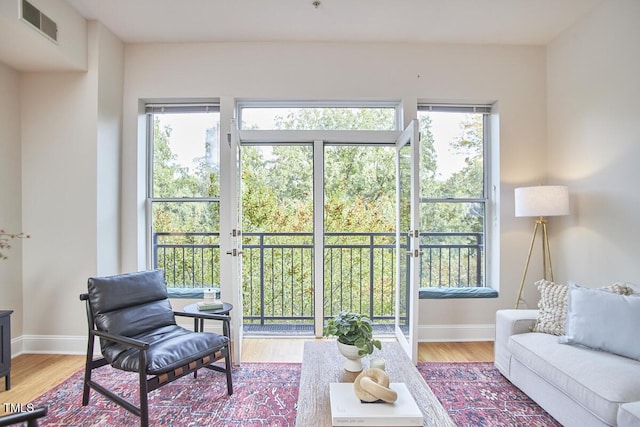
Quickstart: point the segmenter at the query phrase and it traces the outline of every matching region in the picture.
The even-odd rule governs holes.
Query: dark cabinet
[[[10,378],[11,356],[11,341],[10,316],[13,311],[9,310],[0,310],[0,377],[5,377],[5,390],[10,390]]]

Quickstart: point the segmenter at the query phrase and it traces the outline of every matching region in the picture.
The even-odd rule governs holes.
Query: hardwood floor
[[[494,351],[493,342],[445,342],[419,343],[418,350],[418,360],[428,362],[493,362],[494,358]]]
[[[85,356],[74,355],[40,354],[23,354],[12,359],[11,372],[11,387],[9,391],[4,390],[4,377],[1,381],[0,404],[0,415],[10,412],[9,404],[26,404],[63,381],[84,366]]]
[[[80,369],[84,367],[84,356],[73,355],[26,354],[15,357],[12,361],[11,376],[11,389],[4,392],[4,379],[0,379],[0,414],[6,413],[9,405],[18,403],[26,404],[63,381]],[[304,344],[309,339],[293,338],[245,338],[243,345],[242,362],[301,362]],[[493,342],[457,342],[455,343],[419,343],[418,352],[418,361],[424,361],[461,362],[466,361],[493,361]]]
[[[423,342],[418,344],[418,361],[460,362],[469,361],[493,361],[493,342]],[[242,361],[247,362],[301,362],[304,343],[309,339],[260,338],[246,338],[243,344]]]

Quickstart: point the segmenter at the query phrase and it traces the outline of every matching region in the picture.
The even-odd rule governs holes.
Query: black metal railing
[[[207,287],[220,283],[220,254],[219,233],[189,232],[161,232],[153,234],[152,244],[154,268],[162,268],[165,272],[165,276],[169,286],[183,288],[192,288]]]
[[[243,314],[245,325],[279,324],[284,325],[313,324],[315,299],[314,292],[313,233],[243,233]],[[367,314],[376,324],[393,322],[395,305],[396,271],[396,233],[324,233],[324,315],[330,317],[342,310],[356,311]],[[484,286],[482,257],[483,249],[483,233],[422,233],[420,239],[420,287],[473,287]],[[188,288],[207,287],[220,283],[220,256],[219,233],[154,233],[153,238],[154,267],[163,268],[170,286]],[[400,247],[405,255],[406,241]]]

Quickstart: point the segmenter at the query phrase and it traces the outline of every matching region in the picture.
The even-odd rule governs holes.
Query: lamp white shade
[[[537,217],[560,216],[569,215],[569,200],[568,187],[564,186],[534,186],[530,187],[521,187],[515,189],[515,217]]]

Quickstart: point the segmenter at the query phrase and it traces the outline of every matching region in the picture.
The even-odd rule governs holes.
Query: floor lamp
[[[554,280],[550,254],[547,230],[547,222],[545,217],[554,216],[561,216],[569,214],[569,203],[568,188],[565,186],[540,186],[515,188],[515,217],[536,217],[533,233],[518,294],[516,301],[515,308],[517,309],[520,303],[527,273],[538,230],[541,228],[542,234],[542,248],[543,278],[547,280],[547,271],[552,282]]]

